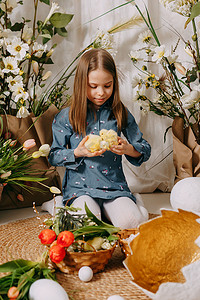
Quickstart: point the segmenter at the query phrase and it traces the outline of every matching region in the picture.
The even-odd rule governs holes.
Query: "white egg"
[[[86,266],[82,267],[79,270],[78,275],[80,280],[86,282],[90,281],[93,277],[93,271],[90,267]]]
[[[118,295],[114,295],[110,296],[107,300],[126,300],[124,298]]]
[[[32,284],[29,291],[29,300],[53,300],[57,299],[62,300],[69,300],[68,296],[66,292],[62,286],[57,282],[53,280],[49,279],[39,279]]]

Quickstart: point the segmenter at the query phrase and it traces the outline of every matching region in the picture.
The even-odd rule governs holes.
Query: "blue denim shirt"
[[[122,155],[117,155],[109,151],[104,152],[103,155],[95,157],[89,157],[75,158],[74,154],[74,150],[79,144],[83,137],[74,132],[69,120],[69,108],[65,108],[56,115],[52,125],[53,135],[53,141],[49,157],[50,164],[54,166],[62,166],[66,167],[66,170],[62,185],[63,197],[64,204],[68,200],[73,197],[75,198],[85,194],[97,199],[107,200],[114,199],[118,197],[128,197],[135,201],[135,198],[129,189],[122,168]],[[133,145],[136,150],[142,154],[139,158],[130,157],[126,155],[126,157],[130,163],[136,166],[139,166],[150,157],[151,148],[147,141],[142,138],[142,134],[139,129],[132,114],[128,110],[128,123],[126,128],[122,130],[123,135],[125,136],[129,143]],[[111,108],[105,103],[96,113],[96,119],[89,110],[87,116],[87,123],[86,134],[99,134],[100,129],[112,129],[121,134],[118,130],[116,119],[109,119]],[[70,204],[74,201],[72,200]]]

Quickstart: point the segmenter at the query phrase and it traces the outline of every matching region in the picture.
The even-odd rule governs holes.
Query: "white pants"
[[[120,197],[113,200],[108,200],[103,202],[102,207],[103,205],[103,212],[108,220],[115,226],[122,229],[135,228],[142,223],[148,220],[148,212],[144,206],[143,202],[139,194],[135,194],[136,199],[136,203],[128,197]],[[73,206],[82,209],[77,213],[85,213],[85,202],[88,207],[94,215],[101,219],[101,210],[99,205],[94,199],[87,195],[84,195],[77,198],[73,201]]]

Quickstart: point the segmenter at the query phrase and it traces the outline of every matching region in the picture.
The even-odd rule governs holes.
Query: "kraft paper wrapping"
[[[180,180],[189,177],[193,177],[200,176],[200,145],[196,142],[195,137],[190,127],[184,128],[184,123],[182,118],[176,117],[173,122],[172,126],[173,142],[173,160],[176,172],[175,183]]]
[[[37,151],[42,144],[47,144],[51,145],[52,141],[52,122],[58,110],[54,105],[51,105],[47,111],[42,114],[39,118],[34,117],[30,115],[25,118],[18,118],[12,115],[3,115],[3,133],[10,131],[12,139],[17,139],[19,145],[24,143],[25,140],[30,139],[35,139],[36,146],[29,150],[29,154],[30,153]],[[48,188],[44,188],[40,185],[36,183],[30,183],[30,185],[35,186],[43,190],[43,192],[28,192],[20,188],[13,186],[12,190],[5,186],[2,195],[0,199],[0,210],[13,208],[24,207],[32,206],[32,204],[35,200],[36,205],[40,205],[44,202],[52,199],[52,195]],[[34,161],[33,169],[38,170],[42,170],[39,176],[47,178],[44,183],[49,186],[56,186],[61,188],[61,184],[59,175],[55,167],[50,166],[47,157],[40,157]],[[18,201],[16,197],[18,193],[22,194],[24,198],[23,202]]]

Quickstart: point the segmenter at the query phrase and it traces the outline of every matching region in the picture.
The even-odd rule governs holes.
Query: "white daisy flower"
[[[25,93],[25,91],[22,84],[16,83],[13,87],[14,91],[13,92],[14,101],[17,102],[18,102],[19,99],[23,99],[24,100],[28,99],[29,95],[26,91]]]
[[[47,47],[47,45],[42,45],[36,42],[35,42],[33,46],[33,53],[36,57],[40,58],[45,51],[46,51]]]
[[[14,56],[19,60],[21,60],[25,57],[26,53],[29,49],[29,48],[28,44],[22,42],[20,38],[15,38],[13,39],[11,44],[7,46],[7,49],[10,54]]]
[[[138,42],[146,43],[147,44],[151,41],[152,37],[152,35],[150,31],[148,30],[145,31],[139,34],[138,38]]]
[[[141,55],[140,51],[131,51],[129,55],[133,63],[137,63],[139,60],[143,60],[141,59]]]
[[[4,57],[2,58],[4,65],[4,67],[2,71],[3,73],[7,73],[12,72],[12,73],[17,75],[18,74],[19,74],[20,69],[18,68],[17,59],[13,57],[9,56],[8,57]]]
[[[155,61],[156,63],[160,63],[160,62],[162,59],[166,54],[165,49],[165,45],[160,45],[162,46],[155,47],[154,50],[154,55],[152,57],[152,61]]]
[[[8,86],[11,91],[13,91],[16,89],[13,89],[13,86],[17,83],[21,84],[22,86],[23,84],[23,78],[19,75],[18,75],[14,77],[10,76],[6,78],[6,82],[8,83]]]
[[[30,114],[25,106],[21,106],[16,115],[17,118],[25,118]]]

